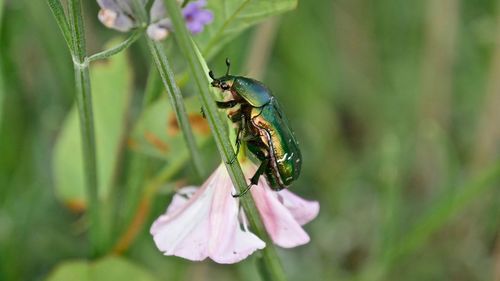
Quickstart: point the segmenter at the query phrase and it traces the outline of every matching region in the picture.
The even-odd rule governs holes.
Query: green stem
[[[1,134],[3,115],[3,103],[6,90],[5,80],[3,74],[3,67],[4,67],[2,62],[4,61],[2,58],[2,54],[0,51],[0,132]],[[2,24],[4,4],[4,0],[0,0],[0,39],[2,35],[1,32],[2,28]]]
[[[92,100],[91,93],[88,64],[84,62],[86,57],[84,30],[81,1],[79,0],[70,0],[68,3],[70,29],[72,34],[73,59],[75,75],[76,101],[78,107],[82,141],[82,147],[84,163],[84,169],[88,201],[88,209],[90,220],[90,226],[89,230],[92,249],[92,255],[96,256],[102,253],[102,240],[100,236],[100,228],[101,230],[98,196],[98,180],[96,155],[95,132],[93,118]]]
[[[143,29],[138,29],[132,33],[127,39],[116,46],[113,47],[109,49],[95,54],[88,57],[86,60],[87,63],[91,62],[95,60],[104,59],[108,58],[118,53],[127,48],[141,37],[143,33]]]
[[[196,143],[192,130],[184,103],[182,95],[175,81],[175,77],[169,64],[161,44],[148,38],[147,41],[149,49],[152,55],[158,71],[160,75],[172,106],[174,110],[188,148],[190,152],[193,162],[199,176],[205,175],[203,164],[200,155],[201,155]]]
[[[164,0],[165,5],[172,21],[177,41],[186,58],[199,92],[202,103],[206,116],[215,139],[216,144],[233,183],[241,193],[247,185],[244,175],[238,162],[228,164],[234,153],[232,146],[227,134],[225,125],[220,119],[217,109],[213,100],[213,95],[207,74],[208,70],[206,64],[199,51],[192,40],[189,34],[182,16],[179,6],[175,0]],[[256,234],[267,242],[266,248],[262,251],[263,255],[262,265],[264,266],[271,280],[286,280],[282,266],[271,241],[265,229],[251,196],[243,196],[240,200],[251,227]]]
[[[174,110],[179,126],[183,132],[183,136],[191,155],[196,171],[200,177],[201,176],[205,175],[201,154],[198,148],[189,120],[185,106],[183,102],[183,98],[179,88],[175,81],[175,77],[168,62],[167,58],[162,45],[146,36],[148,47],[161,78],[170,101],[171,105]],[[137,0],[133,1],[134,8],[142,22],[147,22],[147,13],[145,7]]]

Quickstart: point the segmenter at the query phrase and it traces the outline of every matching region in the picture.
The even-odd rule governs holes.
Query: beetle
[[[302,158],[298,143],[286,117],[277,100],[263,83],[248,77],[229,75],[230,63],[226,58],[227,71],[224,76],[216,78],[211,70],[208,75],[212,78],[211,86],[231,94],[232,99],[228,101],[217,101],[217,106],[222,109],[237,109],[229,112],[228,117],[239,126],[236,140],[237,150],[231,162],[236,161],[241,142],[245,141],[250,152],[256,156],[261,163],[254,175],[250,179],[250,185],[239,194],[232,196],[237,197],[244,195],[252,186],[257,184],[260,176],[264,175],[271,188],[278,191],[288,187],[300,174]]]

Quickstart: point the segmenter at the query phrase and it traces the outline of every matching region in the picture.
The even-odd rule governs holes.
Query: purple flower
[[[99,20],[107,27],[115,29],[122,32],[126,32],[141,25],[138,20],[134,15],[132,0],[96,0],[101,8],[98,15]],[[193,35],[202,32],[205,26],[213,21],[214,16],[212,11],[205,9],[206,4],[206,0],[190,1],[182,10],[182,13],[186,22],[187,27]],[[147,29],[148,36],[155,40],[161,40],[167,37],[172,30],[171,20],[167,16],[165,7],[162,0],[155,0],[150,11],[150,22]],[[141,0],[141,3],[145,4],[147,0]]]
[[[196,34],[202,32],[204,28],[204,26],[212,22],[214,17],[212,12],[203,8],[207,5],[205,0],[199,0],[192,2],[188,3],[182,11],[187,26],[191,33]]]
[[[213,13],[211,11],[203,8],[207,5],[206,0],[190,1],[181,11],[186,22],[187,27],[192,34],[196,34],[202,32],[205,26],[212,22],[214,17]],[[147,32],[150,38],[158,41],[163,39],[173,30],[171,20],[166,15],[166,10],[162,0],[155,0],[152,6],[150,14],[151,16],[151,23],[148,27]]]
[[[98,18],[106,27],[115,29],[124,32],[126,32],[133,28],[137,27],[138,24],[136,19],[133,17],[132,0],[123,1],[115,0],[96,0],[101,9],[98,14]],[[146,0],[141,0],[142,3],[145,4]]]

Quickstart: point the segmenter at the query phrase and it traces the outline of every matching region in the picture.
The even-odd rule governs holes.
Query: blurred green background
[[[500,280],[500,1],[435,0],[415,1],[391,0],[326,0],[322,1],[300,1],[296,9],[243,32],[208,61],[217,74],[224,71],[224,57],[231,57],[233,64],[232,73],[258,77],[270,87],[284,108],[300,142],[304,159],[303,174],[290,189],[301,196],[321,201],[319,217],[305,227],[311,238],[309,245],[278,251],[290,280]],[[0,280],[44,280],[63,261],[88,258],[87,225],[82,203],[64,201],[56,189],[54,150],[74,100],[73,67],[64,41],[45,1],[0,1],[0,192]],[[114,268],[136,268],[159,280],[258,280],[253,257],[238,265],[224,266],[210,262],[194,263],[174,257],[165,257],[155,248],[148,227],[170,201],[172,187],[203,182],[188,164],[157,190],[136,240],[122,253],[128,262],[120,260]],[[115,181],[116,201],[129,203],[121,204],[106,239],[109,250],[127,227],[136,209],[144,183],[163,166],[160,158],[138,152],[129,139],[129,145],[122,149]],[[142,39],[127,50],[127,60],[122,56],[116,71],[120,73],[129,71],[119,90],[131,93],[131,108],[124,113],[128,133],[141,116],[140,109],[151,61],[145,43]],[[88,53],[100,51],[109,40],[123,35],[105,28],[97,19],[98,5],[93,1],[84,1]],[[219,158],[211,141],[202,145],[207,172],[215,168]],[[184,60],[171,41],[165,43],[173,66],[179,74],[183,74]],[[148,159],[143,177],[136,178],[136,160],[142,156]],[[186,96],[195,94],[187,79],[182,90]],[[64,155],[71,163],[81,158],[70,151]],[[152,92],[160,90],[162,85],[153,81]],[[99,73],[97,64],[91,67],[91,72]],[[109,109],[118,106],[112,100]]]

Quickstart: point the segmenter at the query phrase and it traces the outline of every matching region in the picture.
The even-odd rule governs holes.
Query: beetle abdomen
[[[301,154],[294,136],[288,124],[284,115],[276,101],[273,98],[270,103],[261,108],[254,108],[252,111],[252,122],[260,131],[261,137],[263,141],[268,147],[268,151],[273,172],[280,185],[285,187],[291,184],[299,176],[301,167]]]

